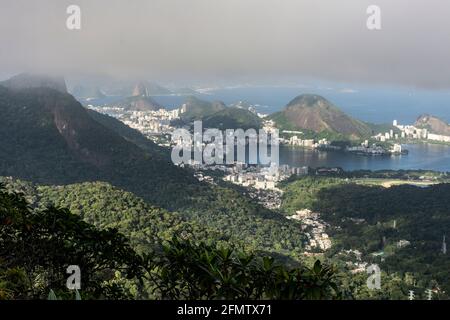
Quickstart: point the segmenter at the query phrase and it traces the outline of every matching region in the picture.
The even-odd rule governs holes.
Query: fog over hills
[[[8,87],[0,85],[0,136],[9,138],[4,140],[0,151],[1,159],[0,176],[12,176],[41,183],[54,184],[63,184],[84,181],[107,181],[117,186],[133,192],[148,200],[152,200],[161,205],[169,205],[161,202],[166,189],[171,189],[174,185],[195,184],[196,180],[185,171],[173,165],[169,158],[161,154],[160,148],[150,141],[145,142],[145,151],[141,146],[143,139],[136,138],[140,133],[130,134],[130,128],[126,130],[112,118],[92,117],[93,112],[86,109],[68,93],[55,90],[63,88],[64,80],[32,75],[15,77],[5,82]],[[174,195],[175,191],[169,193]]]
[[[14,90],[18,90],[35,88],[39,88],[43,87],[52,89],[58,91],[62,93],[67,93],[67,89],[65,81],[63,77],[57,77],[44,74],[36,74],[22,73],[1,82],[0,83],[1,86]]]
[[[450,35],[449,2],[438,0],[378,0],[375,4],[381,8],[381,30],[371,31],[367,29],[367,8],[374,3],[368,0],[347,0],[344,5],[337,1],[295,0],[246,0],[211,1],[197,0],[170,0],[134,1],[125,5],[120,1],[100,0],[96,1],[82,0],[77,1],[82,13],[81,30],[71,31],[66,28],[68,2],[45,0],[40,1],[4,0],[0,16],[0,37],[7,46],[0,49],[0,68],[3,74],[14,74],[24,70],[38,72],[56,72],[68,75],[92,73],[108,74],[119,77],[129,77],[167,81],[183,81],[187,83],[199,80],[210,84],[215,80],[253,80],[262,78],[276,80],[283,77],[296,76],[342,82],[365,84],[388,83],[415,87],[450,88],[450,66],[447,62],[450,51],[448,39]]]

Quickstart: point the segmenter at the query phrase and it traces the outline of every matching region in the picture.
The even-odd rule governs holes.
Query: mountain
[[[101,91],[99,87],[94,86],[92,87],[88,87],[80,85],[75,85],[77,86],[74,86],[70,93],[75,97],[79,99],[94,99],[103,98],[107,96]]]
[[[370,134],[371,130],[368,125],[347,115],[327,100],[319,95],[308,94],[304,94],[294,98],[282,111],[269,116],[275,122],[280,129],[297,130],[310,130],[317,133],[328,132],[345,136],[352,139],[356,139]]]
[[[211,115],[207,116],[202,119],[204,128],[217,128],[221,130],[232,129],[244,129],[242,130],[253,129],[258,130],[262,125],[262,120],[255,114],[245,109],[236,107],[226,107],[228,108],[219,111]]]
[[[132,95],[133,96],[148,96],[148,92],[145,84],[141,82],[137,84],[136,85],[133,90]]]
[[[235,107],[244,109],[248,109],[255,108],[253,107],[255,106],[250,103],[249,102],[240,100],[240,101],[231,104],[228,106]]]
[[[226,105],[222,102],[216,101],[212,102],[206,101],[199,99],[194,96],[188,96],[185,101],[181,107],[181,116],[182,121],[186,122],[190,122],[196,120],[200,120],[219,111],[226,109]]]
[[[0,82],[0,85],[9,89],[13,90],[17,90],[33,88],[37,88],[44,87],[53,89],[62,93],[67,93],[67,87],[65,81],[63,77],[57,77],[45,75],[34,74],[22,73],[11,78],[7,80]]]
[[[401,133],[400,129],[395,126],[394,127],[392,123],[376,123],[378,124],[367,122],[363,122],[371,129],[371,133],[372,135],[383,134],[392,130],[394,133],[395,134],[399,134],[399,137]]]
[[[431,133],[450,136],[450,125],[443,120],[437,117],[431,115],[425,114],[420,116],[419,116],[414,125],[417,127],[423,128],[427,128]]]
[[[232,129],[237,129],[241,128],[245,130],[251,128],[258,129],[262,126],[262,121],[257,115],[241,105],[238,106],[228,107],[222,102],[218,101],[211,102],[202,100],[194,96],[189,96],[181,107],[181,122],[185,124],[197,120],[202,120],[203,124],[203,128],[217,128],[221,130]]]
[[[22,79],[20,89],[10,89],[0,85],[0,135],[3,144],[0,150],[0,175],[10,176],[45,184],[63,184],[87,181],[105,181],[124,189],[135,193],[154,203],[168,207],[176,203],[175,198],[183,199],[182,192],[199,183],[188,172],[173,165],[168,158],[151,150],[149,141],[146,150],[94,119],[86,109],[69,94],[53,89],[55,83],[33,77],[30,79]],[[37,84],[49,85],[37,88]],[[31,84],[28,89],[25,84]]]
[[[239,101],[235,103],[228,105],[231,107],[235,107],[240,109],[244,109],[249,111],[255,114],[255,115],[257,114],[257,110],[256,110],[255,106],[245,101]]]
[[[0,176],[12,177],[41,185],[52,186],[54,197],[66,201],[64,194],[67,185],[89,182],[103,182],[136,195],[151,205],[180,213],[180,218],[215,231],[221,241],[242,242],[250,249],[269,252],[279,256],[297,258],[301,256],[304,235],[298,232],[300,226],[277,213],[270,211],[243,194],[240,189],[218,180],[216,185],[198,181],[190,170],[177,167],[170,160],[170,151],[158,147],[137,132],[109,117],[86,109],[68,93],[61,92],[49,87],[36,87],[13,90],[0,85],[0,137],[2,144],[0,151]],[[97,201],[98,197],[85,189],[86,185],[81,185],[70,197],[73,208],[82,208],[92,201]],[[135,218],[144,220],[144,216],[140,214]],[[99,214],[111,214],[100,209]],[[84,200],[77,198],[82,192]],[[135,239],[139,242],[146,239]]]
[[[142,95],[143,96],[134,96],[128,97],[118,102],[111,103],[112,106],[121,107],[125,109],[125,110],[140,111],[154,111],[165,108],[159,104],[153,99],[151,97]]]
[[[132,93],[132,96],[141,96],[162,95],[167,95],[172,94],[172,92],[166,88],[154,83],[146,81],[139,81],[135,86]]]
[[[117,107],[121,107],[127,110],[140,111],[154,111],[165,108],[150,97],[152,95],[167,94],[171,92],[163,88],[145,81],[137,83],[132,92],[132,96],[126,98],[118,102],[110,104]]]
[[[137,130],[130,127],[126,125],[121,121],[115,118],[95,111],[90,109],[86,109],[91,118],[98,122],[107,128],[113,131],[118,134],[123,138],[128,141],[136,145],[145,151],[157,154],[162,158],[169,160],[170,158],[169,154],[165,148],[161,147],[154,143],[143,135]]]

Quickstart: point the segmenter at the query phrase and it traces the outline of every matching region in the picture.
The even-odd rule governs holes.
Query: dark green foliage
[[[207,116],[211,115],[217,112],[225,109],[226,107],[222,102],[216,101],[212,102],[206,101],[199,99],[194,96],[188,96],[184,102],[185,108],[185,112],[181,114],[181,121],[184,123],[189,123],[196,120],[200,120]]]
[[[202,122],[203,128],[216,128],[220,130],[235,129],[241,129],[245,130],[249,129],[253,129],[257,131],[262,125],[262,120],[255,114],[247,110],[239,108],[233,107],[228,107],[225,109],[217,112],[211,115],[207,116],[202,119],[203,123]]]
[[[329,178],[312,176],[302,177],[302,178],[284,182],[282,185],[285,190],[283,197],[283,208],[285,213],[290,215],[294,214],[296,210],[307,208],[311,209],[317,201],[317,193],[324,188],[345,183],[345,180],[336,178]]]
[[[340,297],[334,279],[334,269],[317,261],[311,269],[304,267],[289,269],[274,263],[274,259],[266,255],[256,256],[238,251],[216,242],[196,242],[175,237],[163,245],[162,250],[150,245],[146,248],[150,254],[138,255],[124,236],[115,229],[109,228],[98,229],[67,210],[51,207],[40,209],[32,209],[22,195],[4,190],[2,185],[0,192],[0,299],[22,299],[56,297],[60,299],[73,299],[73,294],[64,287],[67,276],[65,272],[68,265],[78,265],[82,271],[81,292],[82,299],[94,299],[98,298],[115,299],[151,297],[165,299],[257,299],[266,298],[289,299],[331,299]],[[150,295],[144,294],[147,290],[152,291]]]
[[[390,132],[390,130],[393,130],[394,134],[399,134],[401,133],[399,129],[391,124],[383,123],[385,124],[377,124],[366,122],[364,123],[369,127],[371,131],[371,135],[376,135],[380,133],[385,134],[383,133]]]
[[[12,189],[23,190],[32,202],[69,208],[74,213],[79,214],[88,222],[102,228],[109,227],[114,227],[131,239],[132,243],[138,246],[139,251],[157,243],[158,238],[169,239],[175,234],[183,234],[190,239],[198,240],[203,239],[208,239],[212,241],[228,241],[238,244],[250,250],[270,252],[284,260],[289,261],[288,257],[298,259],[301,255],[305,239],[298,222],[288,220],[281,215],[266,209],[240,194],[238,190],[216,186],[208,192],[203,192],[196,195],[191,206],[183,208],[182,212],[169,212],[163,209],[150,205],[133,194],[119,189],[105,183],[87,183],[64,186],[35,186],[31,184],[15,180],[3,179]]]
[[[143,135],[137,130],[130,127],[126,125],[121,121],[107,115],[88,109],[87,112],[93,119],[109,129],[113,131],[118,134],[126,140],[136,145],[145,151],[151,153],[155,155],[159,155],[161,159],[170,160],[170,155],[167,150],[157,145]]]
[[[217,229],[221,234],[224,240],[237,243],[242,243],[247,249],[264,251],[278,253],[298,259],[302,253],[305,237],[300,228],[300,224],[294,221],[288,220],[280,214],[267,209],[243,196],[237,191],[230,188],[219,187],[217,186],[213,188],[214,192],[199,194],[194,198],[194,206],[185,209],[181,212],[188,219],[212,229]]]
[[[200,184],[189,172],[173,165],[168,156],[162,156],[159,147],[151,148],[152,142],[145,144],[146,150],[141,149],[142,141],[121,126],[115,125],[101,117],[103,125],[93,119],[90,115],[72,96],[47,88],[24,89],[19,91],[13,91],[0,86],[0,109],[3,115],[0,119],[0,136],[4,137],[0,151],[0,175],[11,176],[44,184],[65,184],[89,181],[105,181],[142,196],[147,200],[170,209],[176,208],[179,204],[189,201],[189,193],[195,192]],[[120,131],[115,133],[114,128]]]
[[[450,184],[439,184],[423,188],[410,185],[393,186],[386,188],[379,186],[355,184],[356,180],[320,177],[307,177],[287,184],[282,206],[289,214],[301,208],[308,208],[321,213],[321,218],[332,226],[327,231],[333,240],[333,246],[325,255],[336,262],[345,260],[341,254],[345,249],[360,250],[363,261],[379,264],[385,275],[386,282],[382,294],[378,295],[364,290],[355,296],[362,298],[372,297],[398,299],[406,298],[409,290],[416,290],[422,298],[426,298],[425,290],[432,289],[436,290],[434,297],[447,298],[450,291],[449,273],[450,267],[450,257],[441,252],[443,235],[450,235]],[[379,176],[407,176],[414,178],[420,172],[380,172],[373,174]],[[399,240],[406,240],[411,243],[403,247],[398,246]]]
[[[161,109],[165,108],[164,107],[160,105],[154,100],[150,97],[146,96],[132,96],[124,99],[120,101],[112,103],[111,105],[115,107],[121,107],[125,109],[125,110],[142,111],[155,111]]]
[[[275,122],[278,129],[281,137],[289,138],[294,135],[298,136],[302,139],[314,139],[318,140],[322,139],[326,139],[333,142],[349,143],[351,139],[348,135],[343,134],[329,130],[323,130],[319,132],[314,131],[303,128],[301,128],[290,122],[288,117],[282,112],[277,112],[270,115],[269,118]],[[282,132],[285,130],[290,131],[299,131],[303,133],[301,135],[297,134],[286,133]]]
[[[66,268],[70,265],[78,265],[82,273],[82,286],[84,296],[90,298],[124,298],[128,296],[123,288],[111,282],[115,276],[114,271],[120,271],[125,278],[142,277],[144,261],[142,257],[138,256],[130,246],[127,239],[114,229],[99,230],[84,221],[78,216],[72,214],[66,209],[59,209],[52,207],[41,210],[34,210],[30,208],[24,198],[18,194],[6,192],[1,185],[0,190],[0,270],[5,280],[3,294],[5,298],[27,299],[32,298],[45,298],[50,288],[63,294],[68,291],[65,287],[67,277]],[[0,284],[0,295],[2,289]]]
[[[328,175],[322,174],[322,176],[345,178],[362,178],[385,179],[397,179],[414,181],[427,180],[433,180],[443,182],[448,182],[450,177],[450,173],[432,171],[428,170],[378,170],[374,171],[370,170],[355,170],[353,171],[341,171],[337,173],[333,173]]]
[[[332,237],[338,239],[338,245],[333,249],[348,248],[356,248],[365,254],[368,260],[377,261],[371,254],[379,251],[383,252],[384,259],[381,263],[382,268],[392,273],[396,272],[403,276],[408,272],[414,280],[416,290],[438,289],[441,294],[450,292],[449,274],[450,266],[450,257],[441,252],[442,240],[443,236],[450,233],[450,185],[446,184],[430,186],[426,188],[422,188],[406,185],[387,188],[349,184],[320,191],[315,209],[324,213],[325,220],[335,225],[340,225],[341,229],[333,232]],[[411,244],[403,248],[399,248],[397,244],[400,240],[408,240]],[[365,219],[364,223],[355,223],[347,218]],[[396,220],[396,228],[392,227]]]
[[[178,212],[172,212],[150,205],[140,198],[131,193],[119,189],[105,183],[96,182],[71,185],[61,187],[49,186],[38,186],[30,191],[37,196],[41,205],[52,205],[68,208],[72,213],[80,215],[85,221],[101,228],[115,228],[129,238],[133,246],[140,252],[144,252],[160,244],[162,239],[168,240],[177,234],[182,234],[185,238],[195,239],[218,238],[220,233],[209,230],[202,225],[187,221]]]
[[[12,190],[22,190],[33,203],[39,203],[45,206],[52,205],[69,208],[72,212],[80,215],[86,221],[102,228],[113,227],[128,237],[138,250],[142,251],[158,243],[158,239],[169,239],[176,234],[182,234],[186,237],[193,240],[207,239],[211,241],[223,241],[232,242],[248,249],[269,252],[281,260],[289,262],[289,257],[296,259],[300,258],[305,239],[298,222],[288,220],[281,215],[266,209],[243,196],[236,190],[216,186],[210,191],[197,194],[190,207],[186,207],[180,212],[172,212],[150,205],[133,194],[119,189],[105,183],[87,183],[63,186],[39,186],[15,180],[3,179]]]
[[[334,299],[340,297],[334,278],[334,272],[331,267],[322,265],[318,259],[312,268],[301,267],[293,269],[288,269],[282,265],[275,264],[273,259],[266,256],[260,257],[235,250],[230,247],[216,247],[202,243],[195,245],[188,241],[181,241],[175,238],[165,245],[163,253],[153,259],[153,271],[150,276],[156,284],[156,292],[164,299],[300,299]]]

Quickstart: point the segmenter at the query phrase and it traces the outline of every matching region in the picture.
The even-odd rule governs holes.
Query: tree
[[[81,270],[81,278],[82,292],[85,297],[96,298],[127,298],[127,293],[116,283],[111,281],[115,276],[115,272],[119,271],[126,278],[141,278],[144,272],[144,257],[137,255],[130,246],[127,239],[115,229],[100,230],[85,222],[68,210],[51,207],[40,210],[33,210],[27,203],[21,194],[7,192],[0,185],[0,268],[6,280],[6,286],[10,277],[14,275],[21,280],[21,284],[28,284],[18,288],[10,285],[3,289],[6,296],[23,299],[32,298],[45,298],[51,288],[60,295],[67,294],[66,283],[67,276],[66,269],[68,265],[78,265]]]
[[[156,285],[155,292],[164,299],[305,299],[336,299],[341,297],[334,278],[334,271],[332,267],[322,265],[318,259],[312,268],[302,267],[290,269],[274,263],[274,259],[265,255],[259,256],[245,253],[228,246],[217,247],[203,243],[195,244],[189,241],[182,241],[175,237],[165,245],[162,253],[153,255],[150,277]]]

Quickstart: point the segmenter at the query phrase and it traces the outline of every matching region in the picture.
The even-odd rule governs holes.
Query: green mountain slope
[[[95,111],[87,108],[87,112],[91,118],[107,128],[113,131],[122,137],[126,140],[133,143],[143,150],[151,153],[160,155],[160,157],[169,160],[170,156],[167,149],[159,146],[149,139],[144,136],[137,130],[130,127],[126,125],[121,121],[109,116]]]
[[[115,102],[111,104],[112,106],[121,107],[125,109],[125,110],[138,111],[155,111],[160,109],[164,109],[164,107],[157,103],[155,100],[148,96],[132,96],[124,99],[118,102]]]
[[[288,214],[294,214],[296,210],[307,208],[320,213],[320,218],[330,226],[325,229],[333,241],[333,245],[324,256],[343,264],[349,260],[351,266],[357,261],[347,250],[359,250],[363,262],[378,264],[384,273],[383,288],[377,292],[363,292],[368,290],[361,290],[361,298],[375,297],[393,299],[406,299],[409,290],[414,290],[417,296],[426,299],[426,290],[435,289],[434,298],[448,299],[450,290],[450,256],[442,252],[443,236],[450,233],[450,217],[448,213],[450,209],[450,184],[440,184],[423,187],[408,185],[400,185],[387,188],[377,185],[363,184],[359,181],[342,177],[304,177],[285,184],[282,207]]]
[[[181,120],[186,123],[196,120],[200,120],[219,111],[226,109],[225,103],[214,101],[216,102],[212,102],[206,101],[199,99],[194,96],[188,96],[182,106]]]
[[[38,185],[28,182],[0,177],[0,182],[6,185],[7,189],[24,193],[33,206],[44,207],[54,206],[60,208],[67,208],[73,213],[78,215],[85,221],[101,229],[115,228],[129,238],[133,247],[141,251],[147,251],[151,248],[159,247],[163,240],[169,240],[175,235],[181,235],[187,238],[198,240],[217,237],[211,232],[197,224],[188,222],[178,213],[171,212],[149,204],[132,193],[124,191],[104,182],[87,182],[62,186]]]
[[[371,134],[371,130],[368,125],[347,115],[323,97],[317,95],[305,94],[295,98],[281,111],[271,115],[270,118],[274,120],[277,125],[280,129],[291,130],[309,130],[317,133],[326,132],[343,135],[353,139],[364,137]]]
[[[232,129],[238,129],[240,128],[246,130],[252,128],[257,130],[261,127],[262,123],[261,119],[255,114],[247,110],[239,108],[233,107],[227,107],[227,108],[205,117],[202,119],[204,128],[217,128],[221,130]]]
[[[180,193],[179,199],[183,199],[181,192],[183,184],[196,185],[196,180],[184,170],[174,166],[169,160],[158,153],[145,151],[93,119],[86,110],[69,94],[59,92],[50,88],[33,88],[14,91],[0,86],[0,111],[3,115],[0,120],[0,136],[5,138],[1,150],[0,175],[11,176],[46,184],[62,184],[89,181],[103,180],[169,207],[172,202],[166,195]]]
[[[79,188],[69,188],[65,190],[50,190],[40,187],[35,188],[33,194],[42,199],[31,204],[16,189],[24,186],[28,192],[35,187],[19,181],[7,181],[8,191],[0,183],[0,254],[0,295],[1,299],[22,300],[39,299],[60,300],[75,300],[112,299],[161,299],[166,300],[197,299],[201,300],[224,299],[335,299],[341,297],[337,288],[334,268],[316,261],[311,267],[297,264],[295,270],[276,263],[265,253],[245,252],[232,245],[208,238],[197,230],[178,230],[177,236],[165,241],[173,218],[168,225],[158,220],[172,219],[172,215],[157,212],[138,199],[102,184],[84,184]],[[79,267],[82,272],[82,288],[78,291],[66,290],[67,260]],[[62,205],[68,203],[76,214],[65,208],[56,208],[51,204],[56,202],[61,193],[65,196]],[[95,223],[106,221],[100,228],[85,222],[92,217]],[[110,228],[110,222],[118,219],[120,224],[111,224],[128,235],[125,236],[116,229]],[[47,195],[53,200],[47,208]],[[203,236],[198,242],[191,236]],[[104,210],[112,213],[110,217]]]
[[[431,133],[450,136],[450,126],[448,123],[441,119],[437,117],[425,114],[420,116],[419,116],[415,123],[415,126],[428,129],[430,133]]]
[[[140,81],[135,85],[133,90],[132,92],[132,96],[142,96],[163,95],[168,95],[173,93],[168,89],[161,86],[155,83],[147,81]]]

